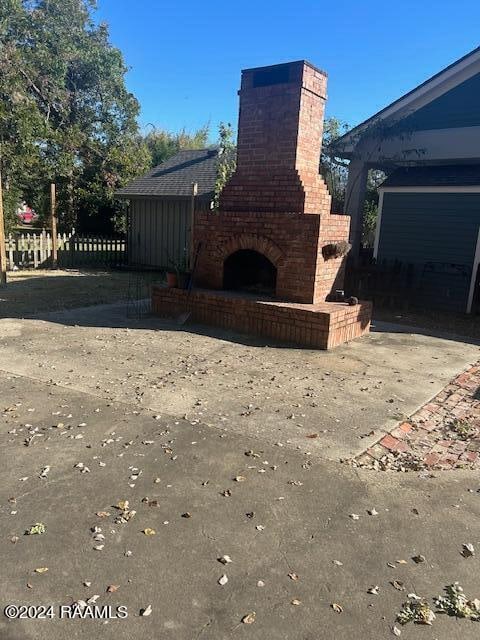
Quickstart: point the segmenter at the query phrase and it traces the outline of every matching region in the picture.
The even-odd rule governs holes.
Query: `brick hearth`
[[[153,291],[152,302],[152,310],[157,316],[170,317],[187,312],[191,314],[189,320],[202,324],[206,324],[250,334],[263,336],[275,340],[306,345],[317,348],[328,349],[358,337],[369,331],[371,311],[371,303],[361,303],[352,307],[342,303],[330,303],[304,304],[283,302],[244,296],[230,292],[219,292],[197,289],[190,292],[179,289],[156,286]]]
[[[346,254],[344,250],[349,232],[350,217],[331,214],[331,197],[319,171],[327,75],[304,60],[275,66],[242,71],[236,170],[221,192],[219,211],[210,213],[196,212],[194,218],[192,255],[196,256],[193,280],[195,289],[187,295],[184,291],[155,287],[153,293],[153,311],[165,315],[189,310],[192,320],[321,348],[329,348],[369,332],[371,305],[365,302],[350,308],[346,303],[327,302],[328,297],[343,288]],[[225,293],[224,289],[235,289],[234,293]],[[257,293],[257,300],[247,294]],[[267,292],[272,299],[263,298]]]

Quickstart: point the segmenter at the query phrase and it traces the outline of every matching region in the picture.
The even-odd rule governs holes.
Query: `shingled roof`
[[[380,188],[399,187],[437,187],[460,186],[480,186],[480,165],[439,165],[436,166],[403,167],[396,170],[380,185]]]
[[[216,178],[219,153],[217,148],[196,150],[183,150],[156,167],[143,176],[134,180],[125,187],[116,191],[116,197],[123,198],[146,196],[156,197],[167,196],[192,196],[192,183],[196,182],[198,186],[197,196],[205,196],[213,194]]]

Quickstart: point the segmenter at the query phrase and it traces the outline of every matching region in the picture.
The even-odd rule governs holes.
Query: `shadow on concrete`
[[[309,351],[318,351],[321,349],[286,342],[282,342],[260,336],[255,336],[244,334],[230,330],[194,323],[179,324],[176,318],[160,318],[149,313],[138,317],[132,317],[129,313],[127,302],[122,302],[106,305],[97,305],[47,313],[39,313],[29,318],[71,326],[105,328],[121,328],[135,330],[163,331],[195,334],[253,347],[264,347],[294,349]],[[390,323],[372,321],[372,330],[373,334],[383,335],[385,340],[389,340],[391,334],[420,335],[480,346],[480,341],[473,338],[459,336],[418,327],[412,327]],[[356,341],[368,339],[368,335],[354,340]],[[149,302],[140,300],[139,303]]]
[[[156,317],[147,313],[149,308],[148,299],[149,285],[159,282],[161,275],[150,274],[148,280],[142,281],[140,287],[138,274],[121,273],[122,278],[118,278],[120,272],[95,272],[83,271],[65,275],[32,278],[32,274],[18,275],[5,287],[0,288],[0,319],[28,319],[52,322],[68,326],[142,329],[146,330],[188,332],[256,347],[293,348],[303,350],[319,350],[315,348],[277,341],[259,336],[250,336],[230,330],[192,323],[179,324],[175,317],[168,319]],[[372,324],[372,332],[378,334],[415,334],[476,345],[480,345],[480,339],[430,328],[374,320]],[[95,304],[88,303],[95,299]]]
[[[463,342],[467,344],[478,345],[480,346],[480,339],[471,336],[458,334],[433,328],[417,326],[413,326],[382,321],[378,321],[374,318],[372,321],[371,331],[377,333],[390,333],[411,335],[413,334],[454,341],[457,342]]]

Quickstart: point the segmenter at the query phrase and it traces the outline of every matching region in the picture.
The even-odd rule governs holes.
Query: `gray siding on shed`
[[[400,193],[384,192],[378,252],[378,260],[397,260],[403,263],[415,265],[416,285],[423,300],[435,306],[464,311],[466,307],[480,219],[480,193]]]
[[[189,198],[139,198],[130,200],[128,243],[128,260],[130,265],[160,268],[166,268],[171,266],[171,260],[181,264],[183,258],[188,255],[190,236],[190,230],[191,202]]]

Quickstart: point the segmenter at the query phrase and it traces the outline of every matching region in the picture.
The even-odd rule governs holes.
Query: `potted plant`
[[[187,289],[189,285],[191,275],[188,269],[188,264],[187,255],[185,249],[184,254],[180,260],[169,259],[170,264],[172,265],[172,269],[167,271],[166,275],[167,279],[167,287],[185,289]]]
[[[167,270],[166,275],[167,287],[170,288],[176,288],[178,285],[177,273],[174,271]]]

